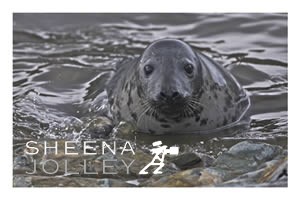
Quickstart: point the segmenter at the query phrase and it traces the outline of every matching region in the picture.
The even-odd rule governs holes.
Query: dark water
[[[168,37],[183,39],[199,51],[203,52],[222,64],[234,74],[238,80],[246,89],[251,97],[250,124],[250,129],[230,135],[220,134],[208,137],[194,136],[182,136],[166,139],[168,144],[183,144],[215,154],[240,141],[247,139],[262,141],[287,147],[287,132],[288,128],[287,99],[288,86],[287,77],[287,14],[282,14],[13,14],[13,129],[15,143],[29,139],[72,139],[80,137],[85,126],[83,121],[91,121],[94,117],[102,115],[105,109],[103,105],[103,93],[105,83],[118,62],[138,56],[149,43],[157,39]],[[157,137],[151,137],[151,143]],[[136,135],[137,139],[144,136]]]

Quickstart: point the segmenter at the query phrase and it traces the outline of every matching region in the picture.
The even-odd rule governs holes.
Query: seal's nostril
[[[173,92],[172,97],[173,99],[179,97],[180,93],[179,95],[179,92]]]
[[[160,92],[160,96],[163,98],[166,98],[167,96],[164,92]]]

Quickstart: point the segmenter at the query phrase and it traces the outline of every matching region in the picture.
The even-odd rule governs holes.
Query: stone
[[[194,153],[185,153],[170,159],[169,161],[174,163],[179,169],[183,170],[196,167],[200,167],[203,166],[203,163],[200,157]]]
[[[228,151],[221,154],[216,160],[213,166],[224,172],[226,176],[225,176],[224,180],[228,180],[242,174],[256,170],[260,167],[259,166],[266,162],[281,156],[284,154],[284,150],[281,147],[264,143],[254,143],[247,141],[243,141],[231,147]]]
[[[31,181],[31,177],[20,175],[14,175],[13,178],[13,187],[31,187],[32,185]]]
[[[158,180],[154,181],[151,179],[141,184],[142,186],[159,187],[186,187],[205,186],[214,186],[217,184],[221,183],[222,181],[221,177],[212,172],[207,171],[202,169],[203,168],[194,168],[188,170],[182,171],[169,176],[163,177]]]

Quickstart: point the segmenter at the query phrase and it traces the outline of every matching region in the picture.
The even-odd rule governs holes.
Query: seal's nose
[[[158,96],[158,99],[164,101],[174,101],[182,98],[182,95],[177,91],[161,91]]]

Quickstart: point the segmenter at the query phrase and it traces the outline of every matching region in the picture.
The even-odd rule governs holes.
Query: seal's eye
[[[184,66],[185,71],[189,76],[193,74],[194,68],[192,64],[188,64]]]
[[[154,68],[150,65],[146,65],[145,67],[144,65],[144,71],[146,76],[148,76],[153,72]]]

